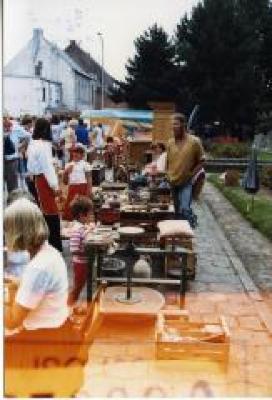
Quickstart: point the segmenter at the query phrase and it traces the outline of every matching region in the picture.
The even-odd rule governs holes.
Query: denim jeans
[[[185,184],[177,186],[172,186],[172,192],[174,205],[175,217],[177,219],[183,219],[187,220],[192,228],[196,228],[196,217],[193,212],[191,207],[192,201],[192,182],[190,181]]]

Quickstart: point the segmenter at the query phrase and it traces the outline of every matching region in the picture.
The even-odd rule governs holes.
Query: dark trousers
[[[28,190],[32,196],[33,196],[37,204],[39,205],[39,202],[37,192],[35,185],[34,180],[29,178],[30,177],[26,177],[26,183]]]
[[[60,219],[59,215],[48,215],[44,214],[44,217],[47,223],[49,231],[49,238],[48,240],[51,245],[61,252],[62,252],[63,248],[62,247],[61,232],[61,228]]]
[[[5,181],[7,185],[7,189],[8,193],[9,193],[18,188],[18,160],[16,159],[14,160],[5,160],[4,163],[4,183]]]

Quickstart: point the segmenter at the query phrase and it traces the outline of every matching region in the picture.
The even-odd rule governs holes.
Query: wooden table
[[[170,208],[167,210],[158,210],[154,209],[141,211],[142,210],[125,210],[121,208],[120,215],[120,219],[121,225],[138,225],[142,223],[148,223],[153,225],[156,226],[157,222],[161,221],[162,220],[172,219],[174,216],[174,210]]]
[[[121,191],[127,189],[128,185],[126,183],[116,182],[101,182],[103,183],[99,186],[101,187],[103,191],[113,191],[113,192],[117,191]]]

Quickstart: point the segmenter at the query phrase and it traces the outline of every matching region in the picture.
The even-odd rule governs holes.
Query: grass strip
[[[252,226],[262,233],[265,236],[272,241],[272,200],[269,199],[258,194],[254,196],[254,206],[255,207],[251,208],[252,196],[246,193],[242,188],[238,187],[226,187],[223,182],[219,181],[219,174],[210,174],[208,177],[208,181],[212,183],[230,202],[241,214],[246,220],[250,222]]]

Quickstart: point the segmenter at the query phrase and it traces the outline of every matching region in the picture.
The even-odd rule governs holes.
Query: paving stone
[[[224,283],[210,283],[208,287],[210,292],[227,293],[225,294],[232,293],[243,293],[244,291],[243,287],[241,284],[237,283],[228,284]]]
[[[272,387],[270,384],[269,386],[255,383],[248,382],[250,383],[246,383],[246,396],[249,397],[271,397],[272,395]]]
[[[221,302],[225,301],[224,302],[227,300],[228,296],[222,293],[208,293],[205,300],[210,302],[214,302],[217,303],[221,301]]]
[[[203,271],[196,275],[196,281],[207,283],[218,283],[223,284],[221,283],[234,284],[240,284],[239,278],[232,273],[233,274],[220,274],[208,272],[209,271],[203,272]]]
[[[245,342],[238,342],[234,340],[233,335],[231,335],[231,342],[229,354],[229,360],[231,368],[230,367],[230,372],[238,370],[239,371],[240,370],[244,372],[244,366],[246,362],[247,358],[247,347]]]
[[[247,222],[213,185],[207,183],[204,188],[203,199],[209,206],[215,216],[217,221],[224,230],[227,237],[246,268],[255,282],[262,291],[271,290],[272,286],[272,243],[256,230]],[[269,303],[272,310],[272,301]]]
[[[227,385],[227,391],[225,397],[244,397],[246,394],[246,385],[244,381],[240,381],[236,379],[236,380],[228,382]]]
[[[204,323],[209,324],[216,324],[220,322],[220,317],[217,315],[213,313],[211,314],[203,314],[202,318]]]
[[[189,283],[189,288],[190,292],[196,293],[203,292],[208,292],[209,290],[209,285],[210,284],[201,282],[194,281]]]
[[[259,384],[263,386],[268,386],[269,384],[272,388],[272,369],[271,365],[262,363],[260,363],[254,362],[256,363],[247,364],[246,369],[246,374],[248,381],[255,384]]]
[[[230,335],[233,330],[238,328],[238,322],[236,317],[227,315],[224,314],[224,317],[227,325],[230,331]]]
[[[252,336],[252,332],[245,329],[237,328],[239,329],[235,329],[231,334],[231,337],[232,341],[240,342],[242,344],[246,344],[251,343],[253,344]]]
[[[237,316],[254,316],[257,318],[256,310],[253,306],[243,305],[242,305],[238,303],[234,305],[232,303],[226,302],[221,302],[217,304],[217,308],[218,312],[224,313],[224,315]]]
[[[199,302],[193,301],[195,302],[187,303],[186,303],[188,311],[194,312],[194,311],[200,314],[200,313],[205,314],[215,314],[216,310],[216,308],[214,304],[210,302],[204,302],[206,301],[200,302]]]
[[[265,328],[258,318],[251,316],[238,316],[239,326],[243,329],[248,329],[254,331],[264,331],[265,329]]]
[[[245,344],[256,345],[262,345],[260,344],[266,345],[270,345],[271,343],[271,338],[268,333],[260,331],[261,332],[255,332],[251,330],[244,329],[238,328],[232,332],[231,337],[233,341],[239,341]]]

